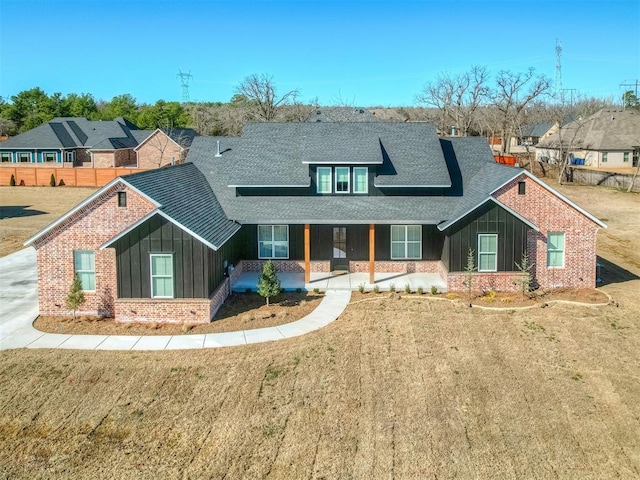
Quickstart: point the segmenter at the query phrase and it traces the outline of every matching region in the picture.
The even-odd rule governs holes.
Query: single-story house
[[[425,272],[439,275],[450,290],[462,290],[469,251],[475,264],[474,287],[478,289],[516,290],[520,273],[516,265],[527,251],[536,284],[544,288],[564,287],[591,288],[596,284],[596,231],[605,224],[524,170],[496,164],[485,137],[439,138],[433,125],[377,122],[347,123],[248,123],[241,137],[195,137],[186,163],[117,178],[26,242],[37,250],[40,313],[68,315],[64,300],[75,273],[80,276],[87,298],[85,310],[122,320],[209,321],[230,291],[231,285],[242,272],[258,272],[267,259],[273,260],[280,272],[300,272],[303,289],[315,272],[367,272],[372,285],[380,272]]]
[[[612,168],[637,167],[640,156],[640,111],[632,109],[620,110],[605,108],[586,118],[573,121],[564,126],[557,132],[547,137],[536,146],[536,160],[551,163],[560,163],[565,159],[580,159],[580,164],[598,168]]]
[[[40,167],[80,167],[109,168],[126,166],[144,169],[154,168],[184,161],[191,142],[196,134],[193,129],[142,130],[124,118],[117,118],[111,121],[90,121],[83,117],[58,117],[33,129],[10,138],[0,144],[0,167],[15,167],[19,166]]]
[[[527,152],[538,144],[538,143],[556,132],[558,128],[558,124],[553,122],[542,121],[523,126],[520,130],[518,136],[511,137],[510,142],[510,153],[520,153]]]

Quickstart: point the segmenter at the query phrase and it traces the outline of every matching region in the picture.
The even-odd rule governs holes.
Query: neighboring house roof
[[[549,131],[553,127],[554,123],[552,122],[539,122],[527,125],[522,128],[521,133],[521,137],[532,137],[537,138],[541,137]]]
[[[625,110],[603,109],[585,119],[578,119],[562,127],[559,133],[554,133],[541,142],[537,147],[544,148],[557,148],[562,138],[562,144],[571,148],[602,151],[611,150],[629,150],[640,145],[640,112],[632,109]]]
[[[161,132],[174,142],[178,146],[182,149],[186,149],[190,147],[193,139],[197,134],[194,130],[189,128],[181,129],[158,129],[154,130],[144,130],[132,131],[132,133],[138,142],[134,149],[138,149],[145,143],[153,137],[157,132]]]
[[[377,121],[376,117],[369,110],[358,107],[317,107],[312,112],[307,122],[315,123],[318,122],[373,122]]]
[[[56,117],[50,121],[28,131],[11,138],[0,144],[0,149],[8,150],[29,149],[60,149],[89,148],[96,151],[113,150],[125,148],[135,148],[157,130],[141,130],[135,125],[122,117],[109,121],[90,121],[83,117]],[[174,141],[184,148],[188,148],[196,133],[193,129],[172,129],[163,131]]]

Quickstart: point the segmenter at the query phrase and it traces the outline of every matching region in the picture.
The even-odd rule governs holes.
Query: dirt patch
[[[610,299],[604,292],[594,289],[554,289],[545,291],[535,291],[530,295],[524,296],[520,293],[491,291],[487,292],[472,292],[471,297],[471,304],[475,306],[507,309],[517,307],[541,306],[557,301],[572,302],[597,305],[609,303]],[[395,299],[412,299],[429,301],[448,300],[452,302],[468,303],[469,296],[467,292],[450,292],[436,295],[400,292],[393,293],[385,292],[363,292],[353,292],[350,303],[355,304],[363,301],[388,298]]]
[[[97,188],[71,187],[16,187],[0,186],[0,258],[23,248],[23,242],[54,221],[95,192]]]
[[[321,295],[304,292],[285,292],[267,306],[263,298],[256,293],[233,293],[223,305],[210,324],[122,323],[110,318],[103,318],[87,316],[68,317],[52,316],[39,316],[34,322],[34,327],[41,331],[52,333],[109,335],[169,335],[219,333],[277,326],[295,321],[307,315],[317,307],[322,299]]]

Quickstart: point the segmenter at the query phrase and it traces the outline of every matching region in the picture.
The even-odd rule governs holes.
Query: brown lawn
[[[428,301],[400,295],[352,304],[333,324],[309,335],[272,343],[221,349],[162,352],[115,352],[40,350],[0,351],[0,478],[286,478],[388,478],[441,479],[495,478],[630,479],[640,477],[640,323],[637,294],[640,289],[640,251],[634,243],[640,231],[640,196],[589,187],[561,187],[562,192],[605,220],[611,228],[600,233],[599,253],[604,263],[605,289],[617,303],[603,307],[578,307],[558,304],[526,310],[485,311],[443,301]]]
[[[67,187],[18,187],[0,186],[0,257],[4,256],[24,248],[22,243],[95,192],[97,188]]]

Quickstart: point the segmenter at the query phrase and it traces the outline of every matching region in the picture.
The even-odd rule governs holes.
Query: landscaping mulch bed
[[[540,306],[557,300],[589,304],[605,304],[609,302],[609,297],[601,291],[594,289],[552,289],[554,290],[536,291],[526,296],[519,292],[471,292],[471,304],[475,306],[495,308],[504,308]],[[465,292],[459,292],[439,293],[435,295],[428,293],[419,294],[415,292],[407,293],[402,290],[394,293],[386,292],[353,292],[350,303],[377,298],[383,299],[388,297],[405,298],[444,299],[454,301],[469,302],[469,294]]]
[[[271,305],[267,306],[264,298],[254,293],[233,293],[219,310],[211,323],[203,324],[131,323],[116,322],[113,318],[104,318],[89,316],[66,317],[56,316],[39,316],[34,322],[34,327],[42,332],[73,334],[130,335],[172,335],[228,332],[275,326],[293,322],[306,316],[319,305],[323,295],[307,292],[285,292],[271,301]]]

